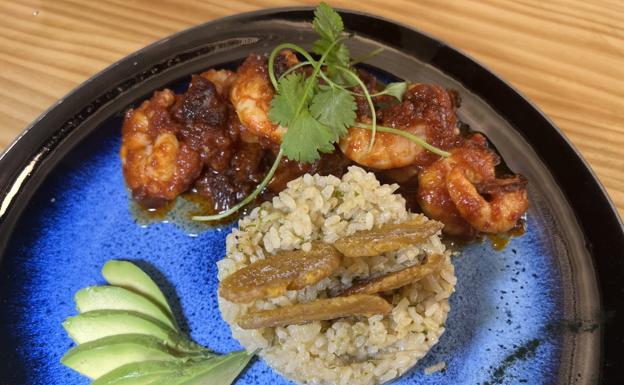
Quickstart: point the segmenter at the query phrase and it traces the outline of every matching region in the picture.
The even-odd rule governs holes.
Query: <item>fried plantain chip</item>
[[[379,296],[369,295],[354,295],[350,296],[330,298],[317,300],[307,303],[293,305],[270,310],[266,310],[249,313],[240,318],[238,321],[239,326],[244,329],[254,329],[266,327],[274,327],[305,323],[312,321],[330,320],[340,318],[352,316],[371,316],[377,314],[387,315],[391,312],[392,306],[386,301]]]
[[[395,224],[385,224],[380,227],[369,230],[359,231],[352,235],[341,238],[334,243],[334,247],[338,249],[345,257],[363,257],[376,256],[386,252],[394,251],[420,242],[435,234],[442,229],[443,224],[439,222],[426,219],[425,217],[419,216],[403,223]]]
[[[232,302],[241,303],[248,303],[258,299],[274,297],[284,294],[288,290],[298,290],[315,283],[328,276],[339,266],[341,257],[339,252],[330,245],[319,242],[314,242],[309,252],[301,250],[281,252],[275,255],[253,263],[233,273],[222,281],[219,288],[219,295]]]
[[[360,282],[344,290],[340,295],[347,296],[357,294],[372,294],[386,291],[396,289],[421,279],[428,275],[433,273],[438,270],[444,260],[443,256],[439,254],[434,254],[429,256],[424,264],[414,265],[395,272],[390,273],[371,279]]]

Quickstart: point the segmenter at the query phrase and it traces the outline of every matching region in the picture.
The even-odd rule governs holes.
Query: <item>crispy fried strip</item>
[[[329,320],[351,316],[371,316],[377,314],[387,315],[391,312],[392,306],[386,301],[380,297],[372,295],[354,295],[350,296],[316,300],[308,303],[294,305],[280,308],[249,313],[240,318],[238,321],[239,326],[244,329],[254,329],[266,327],[275,327],[308,322],[312,321]]]
[[[344,290],[340,295],[347,296],[357,294],[372,294],[399,288],[406,285],[419,280],[432,273],[438,270],[444,260],[443,256],[439,254],[433,254],[428,257],[426,263],[408,267],[401,270],[358,283]]]
[[[248,303],[258,299],[274,297],[284,294],[288,290],[298,290],[315,283],[328,276],[339,266],[341,257],[339,252],[330,245],[319,242],[313,242],[311,251],[307,252],[301,250],[281,252],[275,255],[256,262],[237,271],[224,279],[220,284],[219,295],[232,302],[241,303]]]
[[[345,257],[361,257],[376,256],[386,252],[394,251],[420,242],[435,234],[444,227],[442,223],[421,217],[417,217],[408,221],[397,224],[385,224],[378,228],[356,232],[355,234],[337,240],[334,245]]]

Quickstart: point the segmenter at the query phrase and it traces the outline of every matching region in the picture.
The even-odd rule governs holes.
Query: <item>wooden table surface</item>
[[[532,100],[557,124],[580,151],[598,175],[622,215],[624,211],[624,21],[624,1],[541,0],[487,1],[442,0],[420,1],[395,0],[380,1],[328,1],[332,6],[356,9],[403,22],[439,38],[459,48],[498,73]],[[89,77],[126,55],[156,40],[196,24],[236,13],[271,7],[317,4],[311,1],[255,0],[188,1],[120,0],[116,1],[76,0],[0,0],[0,150],[7,146],[21,130],[58,99]]]

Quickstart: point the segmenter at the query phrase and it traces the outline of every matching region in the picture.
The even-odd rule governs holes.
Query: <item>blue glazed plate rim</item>
[[[624,379],[624,371],[616,364],[624,350],[624,331],[618,325],[624,324],[624,293],[620,288],[624,270],[624,226],[606,192],[591,169],[578,152],[561,132],[538,108],[511,86],[491,71],[451,46],[412,28],[386,19],[350,10],[340,10],[348,30],[369,37],[424,61],[457,80],[481,97],[509,122],[532,146],[553,175],[571,207],[582,230],[586,246],[598,273],[603,309],[608,318],[603,329],[602,360],[602,382],[615,384]],[[58,102],[31,124],[8,148],[0,157],[0,262],[13,228],[30,199],[47,175],[69,149],[89,133],[83,124],[128,90],[149,81],[151,77],[177,63],[162,62],[178,50],[189,49],[183,43],[187,38],[216,27],[223,28],[247,21],[284,20],[294,22],[309,22],[312,18],[313,7],[296,7],[264,10],[231,16],[194,27],[166,38],[128,56],[92,77]]]

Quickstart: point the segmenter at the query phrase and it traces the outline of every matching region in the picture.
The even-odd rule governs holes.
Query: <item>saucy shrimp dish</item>
[[[302,384],[382,384],[404,374],[434,346],[444,331],[457,278],[451,259],[462,250],[453,240],[471,241],[487,235],[507,237],[521,227],[529,206],[526,178],[509,170],[477,126],[470,129],[460,121],[461,95],[438,84],[423,83],[416,79],[385,83],[359,65],[364,59],[351,59],[341,17],[324,3],[316,9],[313,27],[319,35],[310,52],[292,43],[280,44],[270,52],[249,54],[235,70],[215,68],[192,76],[186,91],[177,94],[168,89],[156,91],[149,99],[126,112],[122,130],[121,159],[125,180],[134,200],[147,209],[159,208],[190,192],[208,201],[209,210],[192,219],[209,222],[240,217],[226,240],[226,252],[218,262],[218,306],[233,335],[248,352],[217,358],[236,367],[222,383],[231,383],[254,352],[281,375]],[[164,344],[186,357],[185,361],[164,369],[168,379],[196,373],[187,366],[208,368],[214,354],[181,337],[172,342],[169,331]],[[140,311],[165,323],[162,328],[178,330],[162,293],[150,282],[148,290],[139,291],[159,300],[157,308],[140,301]],[[106,374],[101,370],[91,374],[112,380],[131,373],[146,375],[155,369],[149,366]],[[110,284],[124,287],[125,281],[103,271]],[[85,297],[105,295],[93,290],[80,294]],[[142,283],[150,279],[129,267]]]
[[[342,176],[350,165],[357,165],[373,172],[384,182],[398,183],[410,209],[421,211],[430,218],[441,221],[447,234],[473,236],[483,233],[504,233],[514,228],[528,207],[526,180],[522,175],[502,174],[496,171],[501,159],[488,145],[483,134],[460,132],[456,111],[459,106],[459,96],[435,84],[408,83],[400,100],[383,92],[385,86],[367,71],[355,69],[370,95],[378,125],[401,132],[376,132],[372,146],[373,131],[359,126],[371,123],[371,109],[358,86],[347,89],[355,94],[354,125],[333,145],[309,163],[282,157],[263,194],[267,197],[281,192],[289,181],[305,174]],[[187,92],[177,95],[169,90],[158,91],[140,106],[127,112],[123,126],[121,155],[125,179],[135,199],[147,208],[157,207],[190,190],[209,199],[216,213],[230,209],[249,195],[268,173],[275,161],[288,128],[271,120],[270,111],[276,92],[270,83],[267,56],[251,54],[236,71],[212,70],[193,76]],[[275,76],[279,78],[288,72],[305,78],[307,73],[292,51],[280,51],[275,59]],[[400,133],[415,135],[448,154],[442,157]],[[306,132],[300,132],[302,146],[313,145],[305,143]]]

